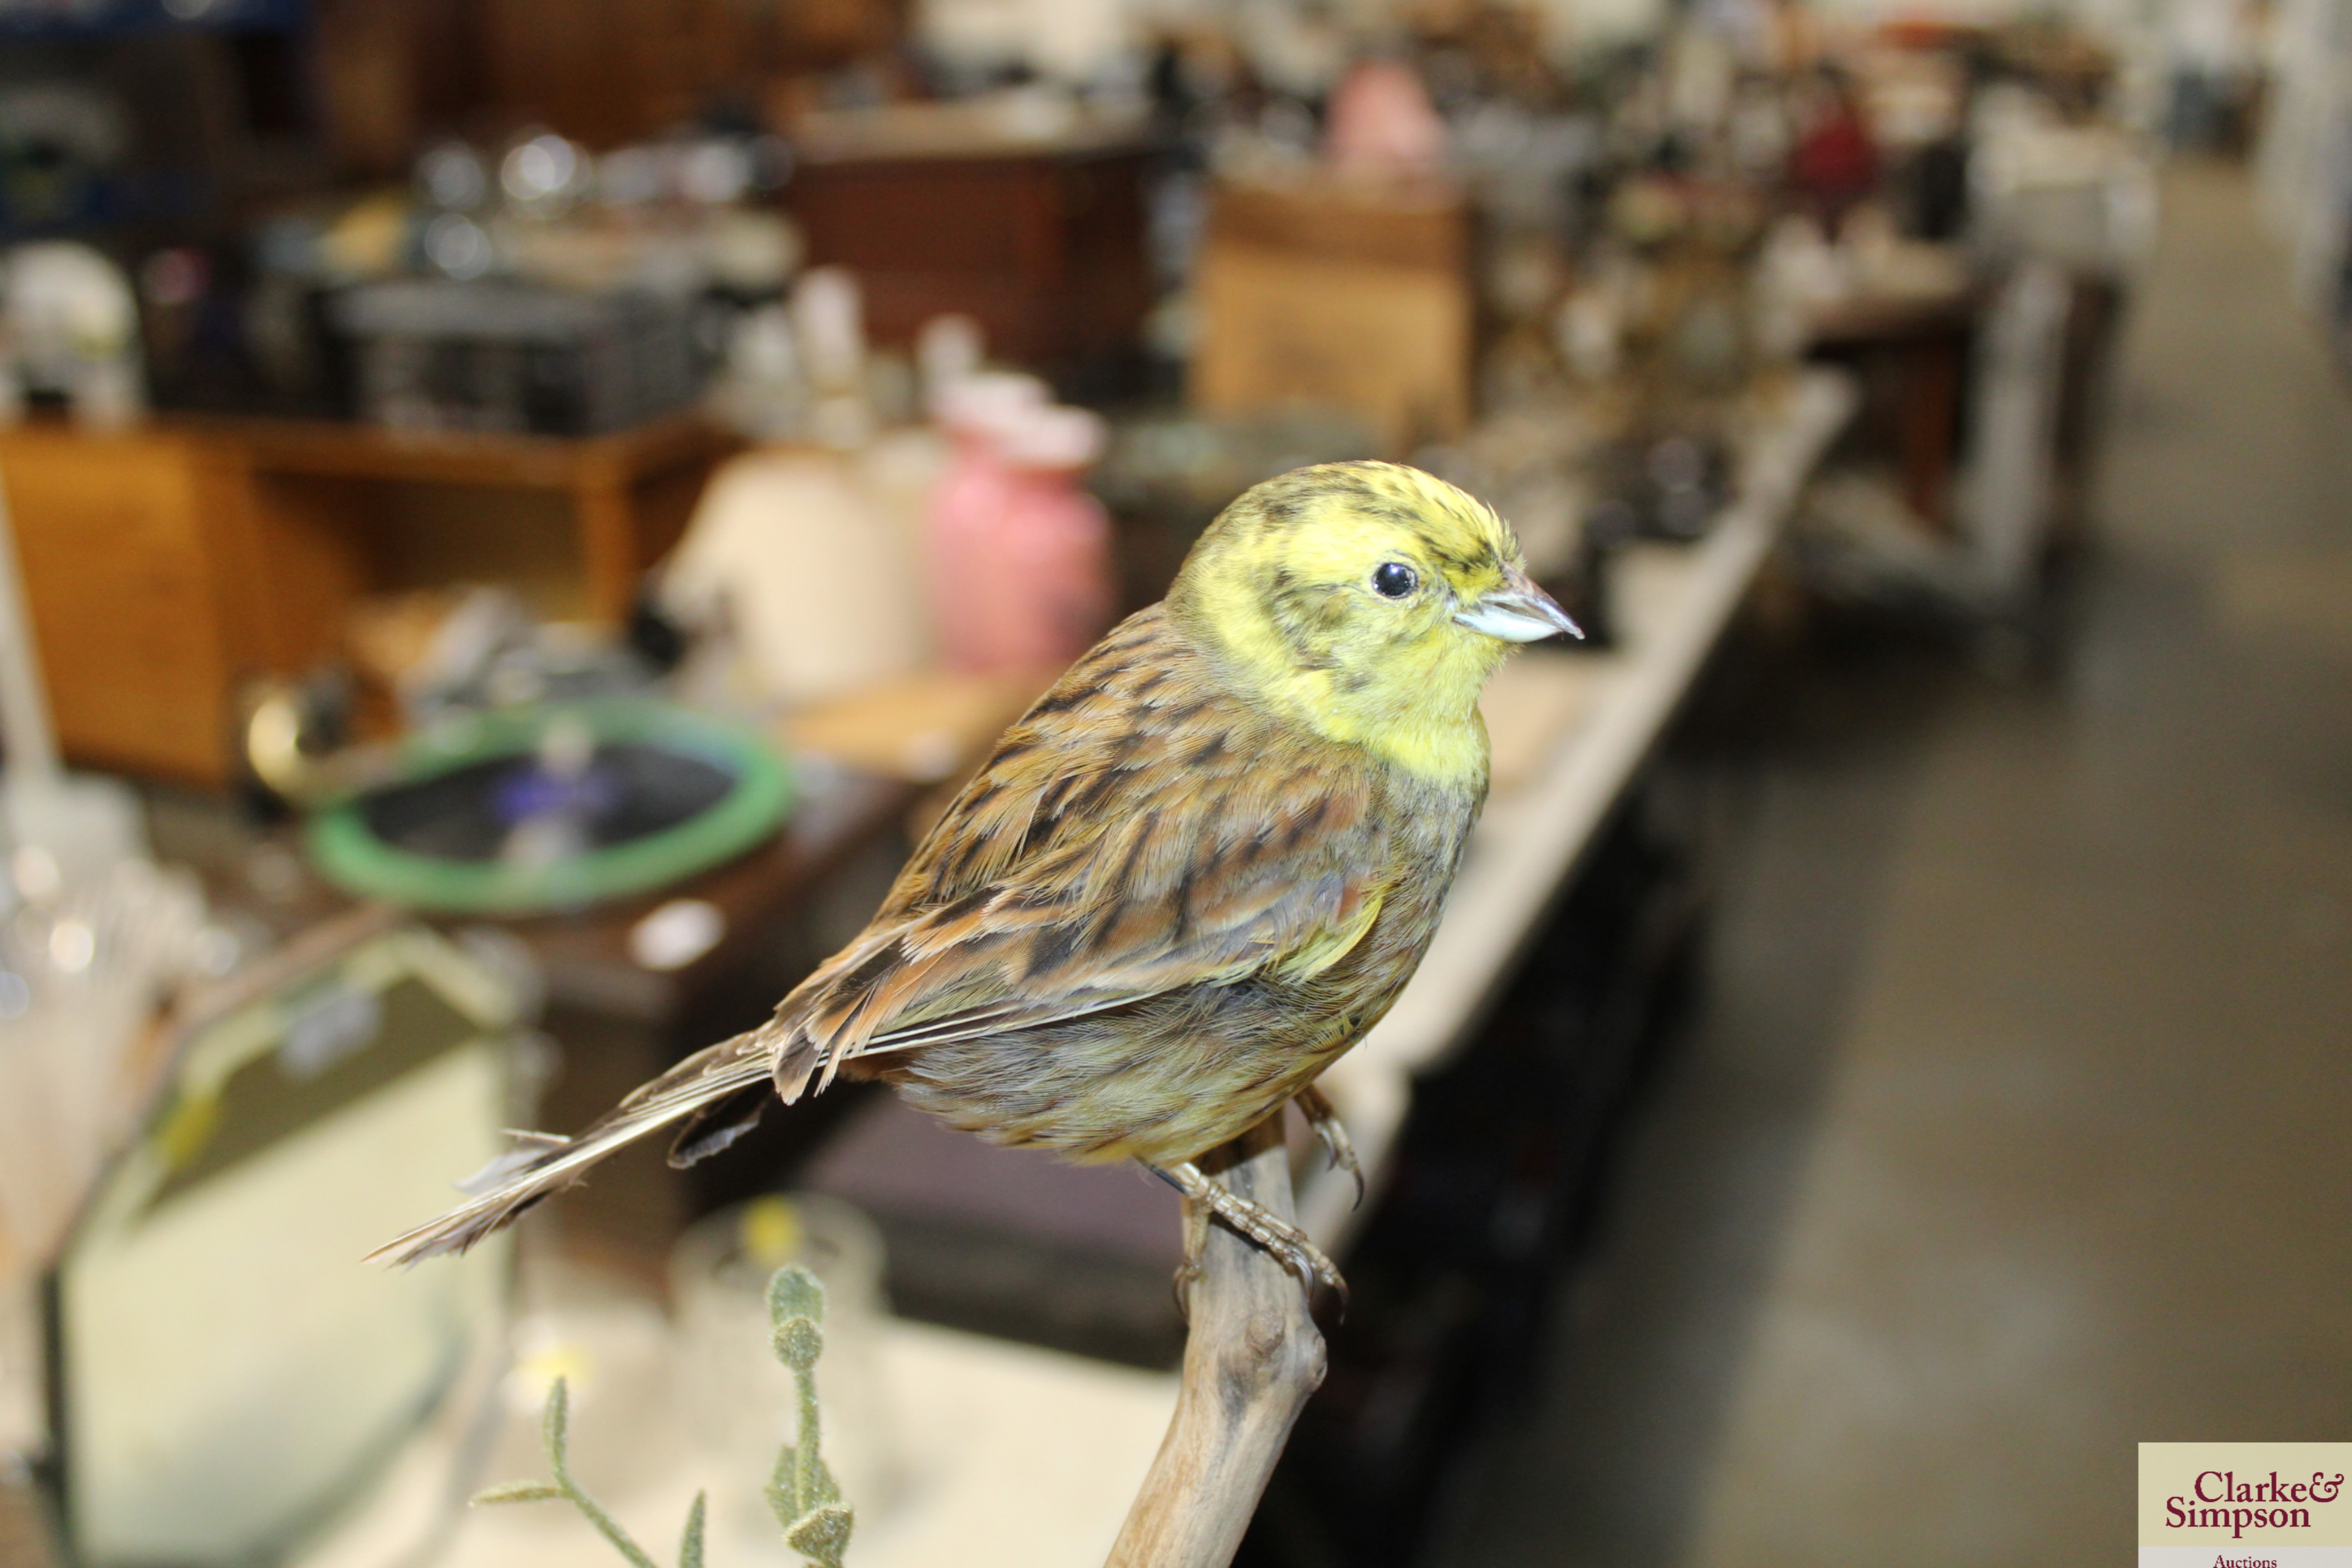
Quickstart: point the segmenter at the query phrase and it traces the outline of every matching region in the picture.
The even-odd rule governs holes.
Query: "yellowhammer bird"
[[[1208,1180],[1193,1161],[1296,1099],[1340,1164],[1355,1161],[1314,1079],[1386,1013],[1424,954],[1488,786],[1488,743],[1476,700],[1509,646],[1577,628],[1526,576],[1515,539],[1491,508],[1412,468],[1359,461],[1305,468],[1255,487],[1204,531],[1165,599],[1117,626],[1013,726],[916,852],[866,932],[793,990],[762,1026],[687,1058],[573,1139],[535,1137],[468,1185],[473,1200],[380,1250],[406,1263],[473,1244],[625,1142],[682,1121],[671,1163],[688,1164],[748,1131],[772,1089],[787,1104],[841,1073],[887,1079],[913,1104],[998,1143],[1036,1145],[1083,1163],[1136,1159],[1313,1283],[1342,1288],[1336,1269],[1297,1229]]]

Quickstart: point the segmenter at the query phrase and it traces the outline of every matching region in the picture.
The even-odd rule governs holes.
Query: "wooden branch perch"
[[[1188,1300],[1190,1326],[1176,1414],[1108,1560],[1108,1568],[1224,1568],[1232,1561],[1298,1413],[1326,1374],[1326,1349],[1300,1281],[1258,1247],[1222,1226],[1210,1225]],[[1214,1179],[1286,1220],[1296,1221],[1281,1113],[1280,1110],[1204,1162]]]

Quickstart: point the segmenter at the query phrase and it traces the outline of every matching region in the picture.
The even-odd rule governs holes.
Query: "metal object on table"
[[[509,279],[396,279],[360,286],[344,293],[331,307],[337,327],[356,342],[358,406],[364,418],[394,428],[584,435],[613,431],[670,412],[688,403],[700,390],[704,369],[696,345],[690,301],[637,290],[591,293]]]

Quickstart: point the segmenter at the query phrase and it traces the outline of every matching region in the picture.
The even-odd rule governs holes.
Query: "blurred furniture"
[[[2011,266],[2050,263],[2063,269],[2072,296],[2065,315],[2046,546],[2056,550],[2080,544],[2089,532],[2102,407],[2116,337],[2133,279],[2152,251],[2158,204],[2153,163],[2137,140],[2100,122],[2068,123],[2017,115],[1993,121],[1972,167],[1972,205],[1984,254]],[[2297,286],[2309,289],[2311,254],[2298,251]],[[2276,52],[2283,62],[2298,53],[2290,47]]]
[[[447,1267],[394,1274],[353,1268],[362,1252],[445,1203],[449,1173],[477,1166],[501,1147],[518,996],[497,969],[390,911],[368,908],[314,928],[199,1001],[161,1054],[166,1065],[132,1139],[101,1174],[47,1279],[48,1455],[71,1560],[91,1567],[159,1561],[222,1565],[272,1559],[389,1473],[401,1448],[449,1397],[478,1406],[500,1364],[509,1243],[499,1242]],[[462,1458],[446,1449],[428,1475],[452,1493],[466,1481]]]
[[[211,224],[212,205],[224,211],[320,184],[332,176],[321,125],[327,108],[309,88],[315,7],[306,0],[226,0],[194,6],[169,0],[116,0],[105,5],[0,6],[0,120],[11,128],[0,158],[0,238],[103,237],[110,248],[149,246],[163,234],[185,237]]]
[[[2056,488],[2072,284],[2055,262],[2034,260],[2016,267],[1989,304],[1970,399],[1971,447],[1966,507],[1958,520],[1986,587],[2002,605],[2021,606],[2032,588],[2050,537]]]
[[[1032,132],[1007,112],[954,105],[911,105],[878,110],[810,116],[794,130],[801,162],[787,199],[805,232],[812,262],[849,267],[861,285],[867,332],[877,342],[904,345],[934,316],[959,311],[980,321],[992,356],[1066,375],[1134,349],[1152,298],[1143,188],[1150,153],[1125,131],[1079,122]]]
[[[423,586],[467,576],[520,584],[542,610],[614,623],[629,614],[640,575],[676,542],[713,465],[740,443],[692,414],[680,414],[603,436],[579,439],[507,435],[420,435],[331,423],[242,421],[193,426],[243,457],[264,545],[307,549],[312,588]]]
[[[1734,661],[1715,658],[1818,462],[1855,406],[1848,378],[1812,372],[1750,411],[1728,505],[1696,544],[1637,541],[1617,558],[1612,595],[1621,637],[1612,648],[1585,654],[1538,646],[1514,662],[1558,665],[1559,691],[1494,691],[1485,708],[1499,754],[1522,749],[1515,726],[1540,727],[1536,763],[1489,799],[1430,951],[1392,1010],[1320,1080],[1354,1137],[1373,1196],[1357,1209],[1351,1183],[1308,1159],[1298,1208],[1304,1227],[1340,1261],[1355,1291],[1349,1317],[1329,1334],[1329,1375],[1293,1435],[1243,1561],[1378,1565],[1423,1562],[1435,1544],[1455,1463],[1531,1376],[1609,1184],[1640,1095],[1699,963],[1709,876],[1706,837],[1669,748],[1680,717]]]
[[[1951,484],[1957,462],[1964,364],[1976,327],[1979,300],[1973,288],[1941,296],[1860,295],[1818,314],[1811,322],[1808,356],[1853,370],[1866,389],[1862,435],[1874,445],[1893,451],[1898,466],[1905,501],[1916,515],[1945,529],[1950,525]]]
[[[103,436],[37,426],[0,434],[0,474],[14,525],[27,604],[61,749],[77,761],[215,781],[226,771],[231,670],[275,665],[244,529],[236,525],[238,478],[200,443],[143,432]]]
[[[0,472],[16,527],[28,599],[63,749],[73,760],[215,785],[232,775],[228,742],[237,680],[254,672],[299,672],[341,651],[347,609],[363,594],[471,580],[516,585],[541,613],[617,623],[630,613],[641,574],[675,542],[712,466],[737,443],[693,416],[678,416],[596,438],[408,434],[328,422],[182,419],[101,436],[39,423],[0,433]]]
[[[1749,589],[1822,457],[1855,410],[1851,378],[1817,370],[1801,375],[1759,415],[1741,454],[1731,504],[1697,545],[1640,542],[1620,557],[1614,595],[1622,626],[1618,644],[1605,652],[1576,653],[1543,646],[1520,657],[1527,661],[1573,659],[1577,668],[1550,679],[1574,690],[1550,693],[1525,689],[1536,678],[1527,671],[1484,706],[1498,754],[1513,755],[1517,788],[1490,798],[1430,950],[1392,1010],[1321,1079],[1345,1119],[1375,1191],[1412,1102],[1413,1082],[1466,1045],[1670,725]],[[1370,1215],[1353,1206],[1350,1183],[1325,1173],[1305,1183],[1299,1205],[1305,1228],[1338,1257]],[[1542,728],[1533,744],[1508,731],[1521,722]]]
[[[2113,364],[2124,314],[2131,298],[2127,282],[2117,277],[2078,275],[2072,279],[2072,295],[2066,319],[2063,376],[2059,395],[2049,545],[2055,552],[2084,545],[2092,531],[2094,489],[2106,422]]]
[[[781,995],[866,922],[905,853],[899,830],[921,787],[809,756],[794,756],[793,810],[778,832],[738,858],[656,891],[566,913],[489,922],[463,918],[438,922],[454,933],[494,932],[492,945],[517,943],[541,993],[539,1028],[559,1047],[561,1064],[529,1125],[572,1132],[683,1055],[761,1022]],[[770,1119],[739,1154],[698,1167],[690,1182],[667,1170],[660,1138],[621,1153],[587,1184],[547,1205],[563,1240],[625,1272],[656,1280],[675,1235],[693,1213],[745,1195],[774,1174],[777,1160],[826,1130],[854,1101],[840,1092]],[[212,906],[289,941],[348,911],[353,901],[308,870],[291,830],[256,833],[224,803],[181,801],[157,850],[203,877]]]
[[[1457,194],[1441,186],[1384,195],[1342,187],[1268,188],[1228,183],[1217,188],[1197,278],[1200,332],[1190,393],[1195,408],[1211,415],[1253,415],[1289,405],[1318,405],[1350,410],[1372,423],[1393,451],[1460,432],[1472,414],[1474,293],[1468,208]]]

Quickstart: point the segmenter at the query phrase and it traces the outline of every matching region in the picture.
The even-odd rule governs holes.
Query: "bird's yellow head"
[[[1414,468],[1381,462],[1347,462],[1302,468],[1249,489],[1213,522],[1191,552],[1167,599],[1171,617],[1224,664],[1241,688],[1328,738],[1359,744],[1411,771],[1444,779],[1484,777],[1487,745],[1475,702],[1486,680],[1512,645],[1576,629],[1565,614],[1527,579],[1516,538],[1492,509],[1452,485]]]

